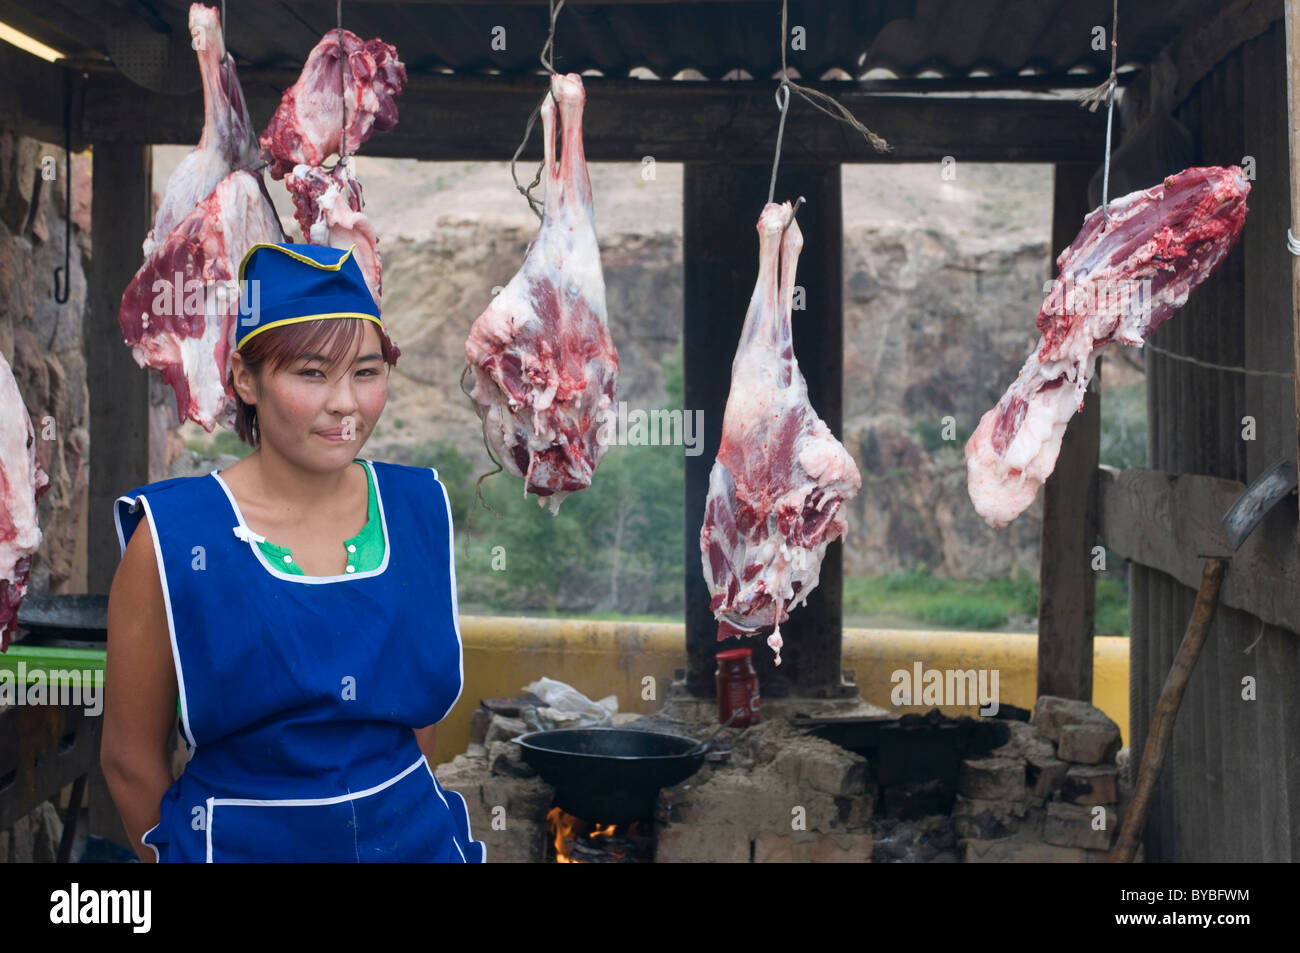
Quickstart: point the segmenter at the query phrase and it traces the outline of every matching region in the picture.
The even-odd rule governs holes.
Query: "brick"
[[[747,831],[740,826],[731,824],[709,825],[681,824],[662,828],[657,831],[655,845],[655,863],[694,863],[703,862],[750,863],[751,840]]]
[[[508,741],[528,731],[528,727],[522,720],[494,714],[489,722],[483,743],[487,744],[496,741]]]
[[[508,741],[499,741],[486,744],[485,757],[490,767],[490,774],[516,778],[531,778],[537,775],[536,770],[522,759],[522,750],[518,745]]]
[[[846,796],[864,793],[867,779],[867,763],[865,758],[827,743],[814,743],[814,739],[802,739],[781,749],[772,760],[771,767],[789,785],[805,785],[829,794]]]
[[[471,822],[471,831],[475,839],[484,842],[487,863],[540,863],[547,857],[548,840],[552,839],[544,823],[519,821],[511,822],[508,818],[506,830],[492,830],[487,821],[480,825]]]
[[[1023,828],[1031,814],[1029,805],[1024,801],[973,799],[957,795],[952,816],[953,828],[959,838],[989,840],[1011,836]]]
[[[1060,790],[1061,799],[1068,802],[1085,805],[1115,804],[1119,801],[1118,782],[1118,772],[1114,767],[1104,766],[1072,765],[1068,770],[1066,782]]]
[[[543,818],[554,804],[554,789],[539,778],[512,778],[493,776],[481,781],[481,804],[489,812],[497,806],[505,806],[507,818],[528,819]]]
[[[873,845],[871,834],[829,834],[809,832],[793,832],[789,834],[762,832],[754,839],[754,863],[861,863],[870,862]]]
[[[808,860],[813,863],[871,863],[873,847],[873,837],[869,834],[824,834],[811,844]]]
[[[960,767],[958,786],[959,792],[966,797],[996,800],[1021,799],[1026,793],[1026,764],[1023,760],[1003,757],[990,757],[963,761]]]
[[[1088,861],[1091,852],[1077,847],[1064,847],[1015,839],[992,841],[971,840],[966,842],[964,861],[968,863],[1079,863]]]
[[[1109,850],[1112,839],[1118,828],[1118,817],[1113,808],[1105,807],[1105,829],[1093,830],[1094,807],[1049,801],[1044,826],[1043,840],[1047,843],[1065,847],[1077,847],[1098,850]]]
[[[1027,766],[1028,793],[1032,796],[1042,798],[1049,798],[1064,785],[1070,765],[1050,754],[1044,756],[1035,755],[1030,757]]]
[[[480,706],[471,713],[469,725],[469,739],[471,743],[485,743],[486,735],[493,713]]]
[[[1113,728],[1118,738],[1118,727],[1115,722],[1098,709],[1084,701],[1053,696],[1041,696],[1036,702],[1033,720],[1034,727],[1045,737],[1060,744],[1065,729],[1069,726],[1080,725],[1107,726]]]
[[[1118,726],[1108,720],[1106,724],[1067,725],[1062,729],[1058,752],[1059,758],[1069,762],[1092,765],[1113,763],[1120,746],[1120,734]]]

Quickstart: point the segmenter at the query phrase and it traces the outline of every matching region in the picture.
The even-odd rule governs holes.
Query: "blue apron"
[[[324,577],[285,575],[272,569],[249,532],[233,496],[217,472],[147,484],[115,500],[114,518],[122,551],[146,510],[154,533],[153,548],[160,570],[181,708],[180,728],[190,755],[185,771],[162,796],[159,823],[141,837],[162,862],[282,861],[400,861],[485,862],[485,846],[471,838],[466,802],[458,793],[441,789],[411,730],[441,721],[458,701],[463,685],[450,504],[435,470],[364,460],[372,470],[385,543],[383,563],[374,570]]]

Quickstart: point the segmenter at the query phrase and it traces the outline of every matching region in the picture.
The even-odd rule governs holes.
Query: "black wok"
[[[513,740],[522,747],[522,759],[536,770],[541,778],[555,789],[555,803],[566,812],[593,823],[619,825],[651,818],[659,789],[680,783],[699,769],[710,746],[707,742],[660,731],[611,728],[585,728],[528,732]]]

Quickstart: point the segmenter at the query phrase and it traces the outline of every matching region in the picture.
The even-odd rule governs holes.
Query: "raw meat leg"
[[[524,479],[524,493],[534,493],[555,514],[566,495],[590,486],[593,473],[608,448],[598,434],[613,403],[619,367],[618,356],[607,324],[605,290],[595,229],[591,189],[583,152],[581,122],[585,93],[579,74],[551,75],[551,93],[541,108],[543,122],[545,203],[541,228],[527,250],[522,268],[475,321],[466,343],[466,356],[475,376],[471,397],[484,424],[485,437],[507,470]],[[557,102],[562,126],[562,154],[557,164],[554,153],[555,110]]]
[[[791,311],[797,261],[803,242],[797,222],[781,232],[792,211],[788,203],[766,205],[759,219],[760,251],[759,274],[732,366],[731,388],[726,406],[720,448],[712,470],[700,540],[704,573],[711,595],[710,607],[719,623],[718,640],[775,626],[767,641],[780,665],[780,625],[818,584],[820,567],[829,543],[845,535],[847,527],[840,505],[855,496],[862,483],[856,464],[809,403],[806,384],[793,353]]]
[[[199,144],[177,166],[170,176],[151,229],[142,245],[146,258],[197,205],[234,169],[254,169],[260,160],[258,145],[238,79],[233,57],[226,57],[218,11],[195,2],[190,8],[189,22],[192,44],[196,49],[204,93],[204,124]]]
[[[284,236],[260,175],[237,170],[226,176],[149,257],[125,290],[117,318],[138,365],[158,369],[177,397],[178,420],[193,419],[211,433],[216,424],[233,427],[234,396],[226,387],[240,299],[236,271],[247,249],[257,242],[282,243]]]
[[[1055,466],[1067,423],[1082,403],[1098,357],[1111,342],[1138,346],[1185,302],[1190,292],[1210,275],[1238,240],[1247,213],[1246,198],[1251,188],[1239,166],[1189,168],[1151,189],[1134,192],[1109,204],[1110,228],[1100,207],[1088,215],[1078,236],[1057,258],[1059,275],[1037,319],[1041,340],[1014,382],[994,408],[987,412],[965,446],[969,493],[977,512],[992,528],[1002,529],[1028,507]]]
[[[17,612],[26,593],[32,557],[43,538],[37,522],[37,503],[48,488],[49,480],[36,455],[34,430],[9,364],[0,352],[0,651],[5,651],[17,626]]]

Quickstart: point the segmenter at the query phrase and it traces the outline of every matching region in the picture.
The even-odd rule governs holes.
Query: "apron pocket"
[[[263,800],[228,798],[209,798],[208,825],[208,861],[215,862],[365,862],[461,860],[452,819],[421,761],[378,787],[342,798]]]

